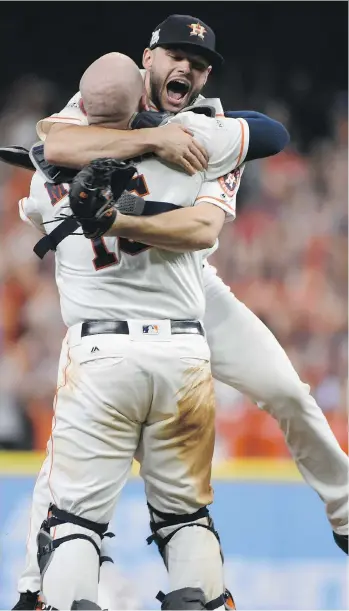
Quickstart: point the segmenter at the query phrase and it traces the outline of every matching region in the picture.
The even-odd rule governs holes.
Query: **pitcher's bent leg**
[[[325,504],[328,517],[333,530],[341,534],[348,533],[348,457],[341,449],[323,413],[310,393],[309,386],[301,382],[285,352],[267,327],[242,303],[236,298],[211,269],[205,270],[206,312],[204,321],[211,353],[211,364],[213,376],[217,379],[247,395],[276,419],[285,437],[286,442],[299,470],[307,483],[316,491]]]

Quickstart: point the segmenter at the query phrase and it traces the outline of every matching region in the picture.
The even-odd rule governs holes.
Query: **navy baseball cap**
[[[181,15],[175,14],[168,17],[156,27],[152,34],[149,47],[152,50],[158,47],[175,47],[192,49],[193,53],[200,55],[206,59],[214,66],[219,66],[224,62],[223,58],[215,49],[215,35],[212,29],[198,18],[187,15]]]

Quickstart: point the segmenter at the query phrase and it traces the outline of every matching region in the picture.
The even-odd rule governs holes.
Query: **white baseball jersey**
[[[68,327],[84,320],[103,319],[117,320],[146,318],[153,319],[202,319],[205,305],[202,275],[202,252],[173,253],[155,248],[140,246],[122,238],[108,237],[91,241],[75,235],[67,238],[60,243],[56,252],[56,280],[60,295],[63,320]],[[241,168],[236,167],[243,161],[248,149],[248,125],[244,120],[210,118],[191,112],[186,112],[174,116],[171,121],[189,126],[194,135],[207,149],[210,159],[208,168],[205,172],[189,176],[156,158],[146,159],[137,164],[138,175],[133,179],[134,191],[147,200],[164,201],[184,207],[207,202],[222,208],[228,217],[234,218],[236,194],[240,182]],[[20,201],[20,213],[23,220],[29,220],[42,229],[41,223],[51,220],[62,212],[67,212],[68,198],[68,185],[57,187],[47,184],[40,174],[36,173],[33,178],[29,197]],[[55,226],[55,222],[44,226],[49,233]]]

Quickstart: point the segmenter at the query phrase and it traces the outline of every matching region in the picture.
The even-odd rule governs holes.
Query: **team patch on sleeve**
[[[241,174],[240,168],[236,168],[236,169],[223,176],[218,179],[221,187],[224,193],[228,195],[229,197],[233,197],[239,187]]]

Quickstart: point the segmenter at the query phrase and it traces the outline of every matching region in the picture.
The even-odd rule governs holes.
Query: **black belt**
[[[99,334],[129,334],[129,327],[127,321],[87,321],[82,324],[81,337]],[[198,321],[185,321],[171,321],[171,334],[195,334],[204,335],[204,330],[202,324]]]

